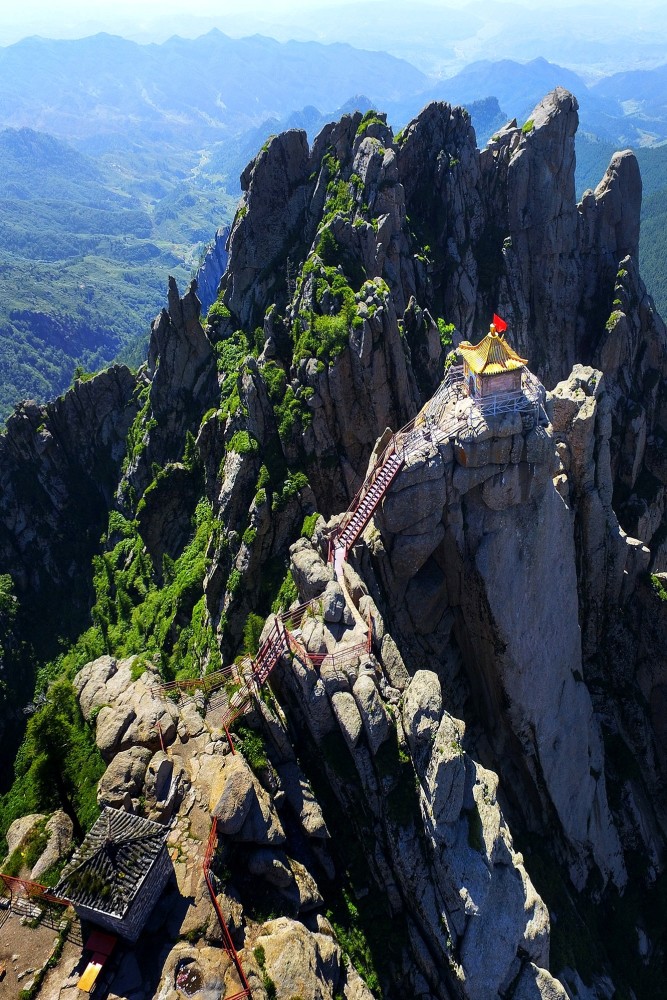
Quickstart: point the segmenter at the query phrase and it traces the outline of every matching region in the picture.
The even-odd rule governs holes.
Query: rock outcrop
[[[49,614],[49,604],[63,597],[55,618],[67,605],[70,615],[87,602],[87,589],[80,579],[80,566],[89,564],[104,528],[125,453],[127,432],[137,412],[135,376],[125,366],[115,366],[86,381],[81,381],[54,402],[41,406],[28,401],[20,405],[9,419],[0,440],[0,565],[10,570],[21,604],[28,603],[32,614],[36,601],[42,600],[40,615]],[[45,609],[43,598],[48,591],[49,600]]]
[[[122,366],[82,383],[46,409],[24,404],[0,441],[0,561],[13,578],[24,626],[48,598],[50,642],[74,628],[67,603],[89,629],[66,666],[92,659],[74,679],[84,719],[107,766],[97,799],[171,824],[167,838],[176,877],[146,931],[158,942],[156,963],[127,961],[112,988],[117,995],[170,997],[187,977],[221,993],[241,992],[238,969],[224,939],[200,869],[213,818],[218,842],[208,875],[256,993],[364,1000],[369,990],[342,955],[345,948],[376,993],[439,1000],[562,1000],[566,993],[639,995],[645,982],[662,976],[660,905],[667,831],[664,645],[667,478],[666,333],[637,272],[641,183],[632,153],[616,153],[601,184],[577,205],[574,190],[575,97],[559,88],[543,100],[522,128],[510,122],[479,152],[467,112],[433,102],[395,138],[383,114],[352,114],[324,128],[311,147],[299,129],[272,138],[245,171],[218,299],[204,326],[194,284],[181,296],[171,280],[167,307],[153,324],[148,363],[135,376]],[[419,412],[437,388],[461,338],[477,340],[495,311],[509,322],[511,342],[542,380],[525,406],[485,415],[460,393],[436,432]],[[327,559],[343,511],[398,429],[414,418],[414,444],[344,566]],[[289,651],[276,662],[265,698],[235,695],[249,662],[216,672],[269,637],[281,610],[291,634]],[[175,677],[186,694],[177,705],[160,686]],[[232,704],[247,711],[234,733],[224,732]]]

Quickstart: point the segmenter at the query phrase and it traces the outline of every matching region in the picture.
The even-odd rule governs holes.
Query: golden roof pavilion
[[[523,359],[511,348],[502,335],[497,332],[495,325],[491,323],[489,333],[481,342],[474,346],[467,341],[463,341],[458,348],[468,369],[476,375],[495,375],[519,369],[527,365],[527,359]]]

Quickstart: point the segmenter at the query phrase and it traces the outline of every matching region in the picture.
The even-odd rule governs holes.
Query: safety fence
[[[251,995],[250,987],[240,959],[220,906],[214,884],[214,875],[211,868],[218,842],[217,818],[213,817],[203,863],[203,872],[212,903],[221,929],[223,944],[234,964],[239,978],[242,989],[234,994],[224,998],[224,1000],[241,1000]]]

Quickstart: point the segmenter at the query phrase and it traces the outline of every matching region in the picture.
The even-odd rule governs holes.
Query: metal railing
[[[220,925],[224,946],[235,966],[242,988],[231,996],[225,998],[225,1000],[241,1000],[251,995],[251,991],[241,960],[235,947],[216,894],[211,867],[218,841],[217,819],[213,818],[202,866],[205,879],[212,903]]]
[[[70,901],[61,897],[56,896],[49,887],[33,881],[0,873],[0,897],[8,898],[11,906],[18,900],[27,900],[36,904],[41,902],[60,905],[66,907],[70,905]]]

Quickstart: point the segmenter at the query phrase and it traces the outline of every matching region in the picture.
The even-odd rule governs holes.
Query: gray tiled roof
[[[136,895],[143,881],[159,854],[169,832],[165,826],[121,810],[106,807],[64,870],[55,891],[57,895],[78,904],[120,917],[124,916]]]

